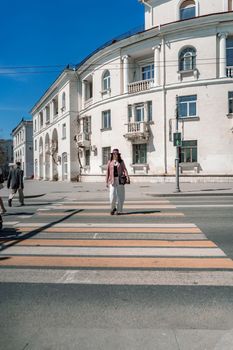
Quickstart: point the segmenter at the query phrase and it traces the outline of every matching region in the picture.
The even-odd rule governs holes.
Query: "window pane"
[[[182,147],[188,147],[195,146],[196,148],[197,144],[197,141],[196,140],[192,140],[190,141],[182,141]]]
[[[196,102],[193,102],[189,104],[189,115],[192,116],[196,116]]]
[[[142,67],[142,80],[153,79],[154,77],[154,65],[147,65],[149,66]]]
[[[111,126],[111,116],[110,111],[104,111],[102,114],[102,128],[105,129],[110,128]]]
[[[197,100],[197,96],[195,95],[190,95],[188,96],[180,96],[179,99],[180,102],[184,102],[195,101]]]
[[[192,7],[180,9],[180,19],[183,20],[191,18],[194,18],[195,16],[195,7],[196,6]]]
[[[192,148],[192,162],[197,162],[197,148]]]
[[[230,100],[229,101],[229,113],[233,113],[233,99],[232,99]]]
[[[136,164],[142,164],[146,163],[147,159],[147,145],[145,144],[139,144],[137,145],[133,145],[133,163]]]
[[[186,56],[184,59],[184,70],[191,70],[192,68],[192,56],[188,55],[190,56]]]
[[[137,108],[136,106],[136,111],[135,120],[136,122],[140,122],[144,121],[144,106],[138,106]]]
[[[186,156],[186,162],[191,162],[191,150],[192,149],[188,148],[185,150]]]
[[[110,159],[111,148],[109,147],[105,147],[103,148],[102,149],[102,164],[105,165],[107,164],[109,159]]]
[[[228,37],[230,38],[227,38],[226,44],[227,48],[226,52],[227,56],[227,66],[233,66],[233,37]]]
[[[152,101],[148,101],[148,106],[147,104],[148,110],[148,121],[152,121]]]
[[[180,103],[179,106],[179,117],[183,117],[187,116],[187,103]]]

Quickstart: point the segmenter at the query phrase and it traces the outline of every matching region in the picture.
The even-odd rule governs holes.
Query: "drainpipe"
[[[162,41],[161,41],[163,53],[163,64],[162,62],[163,68],[163,80],[162,85],[163,97],[163,101],[164,119],[164,173],[167,174],[167,111],[166,102],[167,104],[166,97],[167,92],[166,89],[166,73],[165,60],[166,62],[165,55],[165,39],[163,35],[162,37]]]
[[[151,15],[151,27],[155,26],[154,25],[154,21],[153,10],[153,6],[147,3],[146,0],[138,0],[138,1],[149,8]]]

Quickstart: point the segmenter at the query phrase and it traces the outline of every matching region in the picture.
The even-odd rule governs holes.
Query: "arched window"
[[[110,90],[111,84],[110,77],[110,73],[107,69],[103,75],[102,85],[103,91],[105,91]]]
[[[190,47],[186,47],[188,48],[183,49],[180,54],[179,57],[179,71],[183,71],[194,70],[196,67],[196,52],[195,48]]]
[[[194,18],[196,15],[196,4],[194,0],[186,0],[181,4],[180,9],[180,20],[186,20],[184,19]]]
[[[66,108],[66,95],[64,91],[62,94],[62,110],[63,112]]]
[[[68,160],[67,153],[65,152],[63,153],[62,154],[62,178],[63,180],[67,180],[68,178]]]

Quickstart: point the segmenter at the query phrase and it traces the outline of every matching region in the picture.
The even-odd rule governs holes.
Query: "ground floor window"
[[[133,147],[133,164],[143,164],[147,163],[147,144],[134,144]]]
[[[85,150],[85,166],[90,166],[90,150],[88,149],[89,150]]]
[[[197,161],[197,141],[195,140],[191,140],[193,141],[182,141],[182,146],[180,152],[180,162],[183,163],[196,163]]]
[[[231,92],[228,92],[228,112],[229,114],[233,114],[233,91],[229,91]]]
[[[38,178],[38,161],[39,160],[35,159],[35,178]]]
[[[103,147],[102,150],[102,165],[107,165],[108,161],[110,160],[111,148],[112,147]]]
[[[68,161],[67,154],[65,151],[62,155],[62,176],[63,180],[67,180],[68,178]]]

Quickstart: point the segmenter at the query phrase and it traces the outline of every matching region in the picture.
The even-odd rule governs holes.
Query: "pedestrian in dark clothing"
[[[24,204],[24,195],[23,191],[24,187],[23,179],[24,173],[22,169],[21,171],[21,163],[19,162],[17,162],[15,167],[12,169],[10,171],[7,181],[7,188],[10,189],[11,189],[11,191],[9,195],[8,204],[11,208],[12,204],[12,200],[17,192],[18,190],[19,197],[19,201],[22,207]]]
[[[3,189],[4,179],[2,168],[0,168],[0,190]],[[2,214],[6,213],[6,210],[3,202],[1,196],[0,197],[0,214]]]

